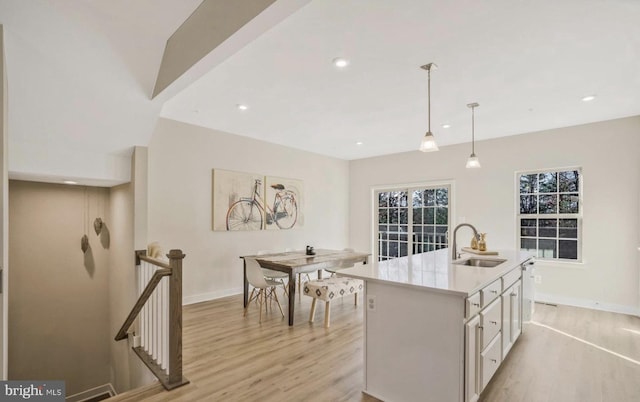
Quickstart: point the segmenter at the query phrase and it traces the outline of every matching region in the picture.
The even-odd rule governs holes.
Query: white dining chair
[[[288,287],[284,280],[288,281],[289,275],[284,272],[273,270],[265,268],[261,268],[263,272],[265,278],[275,281],[282,285],[284,290],[285,296],[288,296]],[[261,250],[257,252],[257,255],[263,255],[275,253],[270,250]]]
[[[246,316],[250,304],[254,299],[258,302],[260,314],[259,322],[261,323],[262,315],[262,308],[264,305],[265,313],[267,312],[267,300],[275,300],[283,318],[284,316],[283,311],[278,299],[276,289],[280,282],[265,278],[262,269],[257,261],[252,258],[245,258],[247,281],[251,284],[253,288],[246,306],[244,310],[244,316]],[[254,292],[258,290],[257,294]]]

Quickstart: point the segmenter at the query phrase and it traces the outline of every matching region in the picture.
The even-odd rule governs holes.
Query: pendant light
[[[481,166],[477,156],[475,154],[475,149],[474,144],[475,140],[474,129],[474,109],[480,105],[477,103],[471,103],[466,106],[472,109],[472,152],[467,160],[466,164],[466,168],[480,168]]]
[[[427,70],[428,74],[428,130],[423,138],[419,149],[423,152],[427,152],[438,151],[439,149],[435,141],[435,139],[430,129],[430,75],[432,68],[433,70],[437,69],[437,65],[434,63],[430,63],[425,65],[421,66],[421,68]]]

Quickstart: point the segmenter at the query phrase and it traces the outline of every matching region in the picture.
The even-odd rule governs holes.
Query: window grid
[[[581,214],[581,171],[577,169],[563,169],[518,174],[519,193],[518,198],[518,242],[521,249],[531,251],[538,259],[581,261],[581,227],[582,223]]]

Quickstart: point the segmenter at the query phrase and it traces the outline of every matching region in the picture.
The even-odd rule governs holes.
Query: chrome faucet
[[[455,260],[460,258],[461,257],[459,253],[457,253],[456,236],[458,229],[463,226],[467,226],[471,228],[474,233],[474,235],[477,239],[478,233],[476,229],[473,225],[466,223],[462,223],[458,225],[454,229],[453,233],[452,252],[452,259]]]

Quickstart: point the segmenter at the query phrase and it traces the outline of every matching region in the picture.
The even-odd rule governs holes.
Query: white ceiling
[[[248,44],[162,105],[163,99],[149,100],[166,40],[202,0],[29,0],[0,0],[0,21],[5,27],[10,96],[9,123],[10,145],[10,170],[14,177],[93,177],[107,182],[122,182],[123,172],[115,173],[107,167],[126,159],[133,145],[147,145],[159,116],[346,159],[416,150],[427,127],[427,73],[418,66],[434,61],[440,68],[432,73],[432,129],[440,146],[470,141],[470,111],[465,104],[477,101],[475,137],[479,140],[640,114],[640,0],[541,0],[534,2],[518,0],[385,0],[314,0]],[[336,57],[348,58],[352,64],[339,72],[330,62]],[[598,97],[587,104],[579,99],[589,93]],[[250,106],[242,113],[236,107],[239,102]],[[452,124],[450,129],[440,128],[443,123]]]
[[[165,117],[346,159],[416,150],[427,127],[427,73],[418,66],[434,61],[440,68],[432,73],[432,130],[440,146],[471,141],[471,113],[466,104],[476,101],[476,136],[479,140],[640,114],[640,1],[618,0],[541,0],[536,2],[516,0],[393,0],[315,0],[253,42],[166,103],[161,113]],[[330,62],[336,57],[348,58],[352,63],[340,72]],[[235,108],[237,103],[246,103],[251,109],[241,113]],[[587,104],[580,98],[594,93],[598,97]],[[440,128],[443,123],[452,124],[450,129]]]

